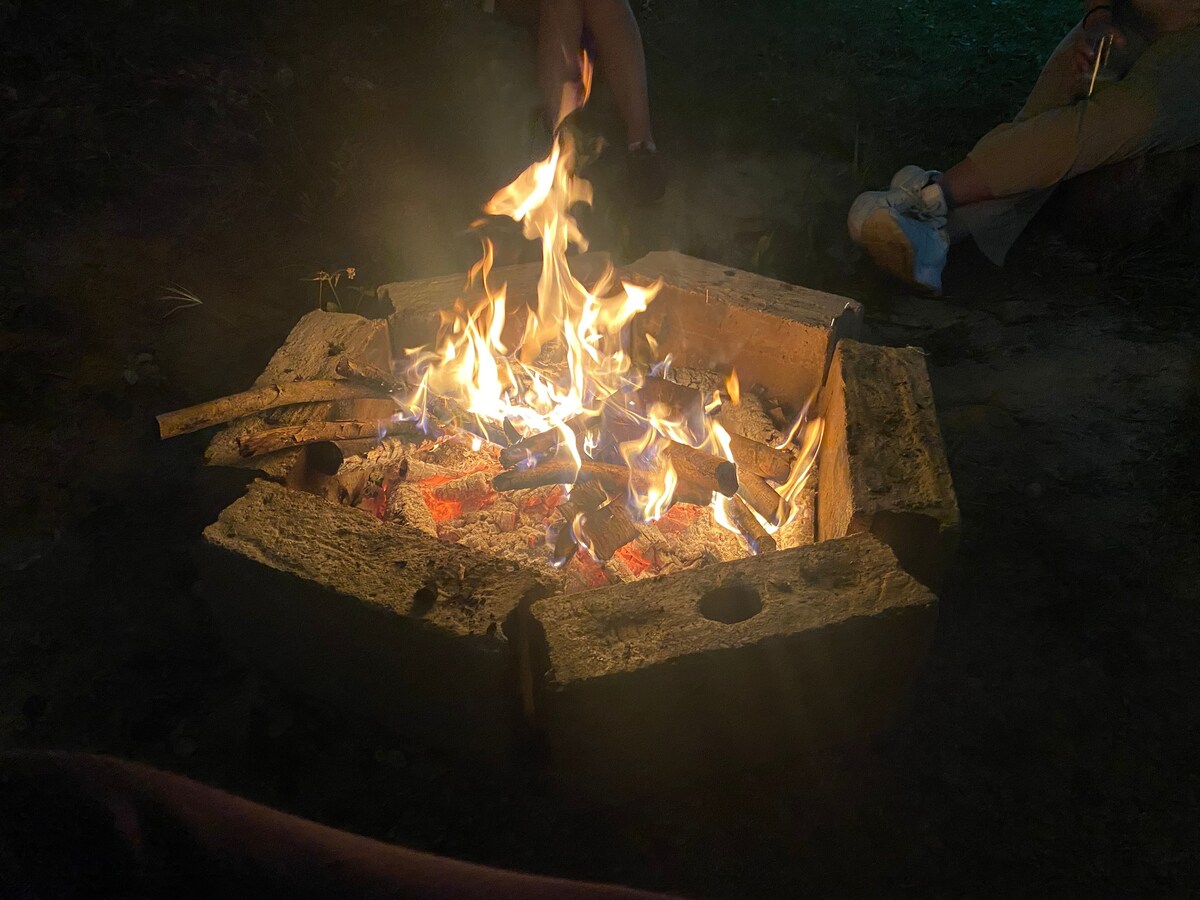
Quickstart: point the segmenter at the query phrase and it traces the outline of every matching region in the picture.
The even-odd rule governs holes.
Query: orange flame
[[[431,397],[453,400],[473,421],[456,423],[475,435],[474,446],[504,429],[523,436],[557,429],[563,436],[560,446],[582,467],[584,455],[616,450],[631,469],[628,503],[634,519],[643,522],[658,519],[669,512],[679,479],[664,450],[671,440],[731,459],[728,433],[708,415],[700,425],[662,408],[635,413],[618,400],[642,384],[629,351],[628,323],[654,300],[662,281],[643,287],[618,280],[609,267],[589,289],[574,276],[567,261],[570,248],[586,251],[587,242],[570,210],[576,203],[592,204],[592,185],[575,174],[576,149],[570,132],[560,125],[588,100],[592,82],[592,64],[585,54],[580,60],[581,81],[563,93],[549,156],[530,165],[488,201],[483,211],[520,222],[524,236],[541,244],[542,265],[533,308],[508,309],[507,285],[489,282],[495,255],[487,240],[481,257],[468,274],[468,288],[482,292],[476,303],[460,299],[443,316],[433,345],[408,352],[406,375],[414,390],[401,403],[406,414],[424,423]],[[619,411],[623,440],[594,434],[582,435],[582,448],[568,422],[578,416]],[[780,491],[787,504],[798,496],[813,462],[820,429],[804,426],[804,446],[794,472]],[[740,388],[734,371],[725,384],[731,403],[740,403]],[[733,531],[724,510],[725,498],[715,500],[714,516]],[[704,408],[712,413],[721,403],[715,391]],[[582,541],[578,520],[570,524]],[[798,423],[787,442],[801,429]]]

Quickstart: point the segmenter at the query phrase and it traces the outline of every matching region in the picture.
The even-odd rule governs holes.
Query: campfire
[[[632,319],[650,308],[663,282],[642,286],[618,279],[609,265],[587,286],[572,272],[568,252],[588,249],[571,207],[592,201],[591,185],[576,174],[572,132],[559,128],[548,157],[531,165],[484,206],[488,215],[511,217],[543,251],[534,301],[510,304],[505,284],[493,284],[493,248],[488,240],[461,296],[442,315],[434,342],[405,352],[392,373],[344,354],[335,365],[343,390],[363,389],[392,398],[397,410],[385,418],[248,431],[237,438],[240,454],[249,458],[304,444],[378,438],[378,446],[345,462],[340,474],[362,483],[357,502],[385,521],[400,521],[439,538],[540,568],[570,593],[812,542],[813,497],[806,489],[819,449],[823,422],[811,414],[812,398],[791,415],[759,385],[742,390],[737,372],[677,366],[649,331],[632,329]],[[590,85],[590,67],[584,58],[585,85]],[[559,122],[574,110],[565,104]]]
[[[957,533],[958,513],[921,352],[857,342],[862,310],[854,301],[671,252],[656,252],[618,269],[587,247],[571,208],[590,199],[590,186],[575,173],[572,137],[560,129],[550,152],[490,199],[484,211],[513,219],[542,248],[539,264],[500,267],[488,243],[468,274],[379,287],[387,320],[319,310],[303,316],[250,390],[158,417],[164,438],[224,423],[205,451],[209,466],[250,468],[261,476],[203,532],[201,589],[232,652],[298,689],[373,717],[389,727],[480,760],[510,760],[532,728],[545,736],[552,766],[579,788],[613,798],[626,789],[879,731],[901,716],[937,618],[931,591]]]

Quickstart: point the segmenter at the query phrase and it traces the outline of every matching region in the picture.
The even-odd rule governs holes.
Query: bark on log
[[[598,509],[610,496],[599,481],[586,481],[575,486],[566,500],[559,504],[557,508],[564,519],[555,539],[555,558],[565,564],[573,557],[578,548],[574,533],[575,520],[579,515],[588,514]]]
[[[740,472],[748,471],[767,479],[782,483],[788,479],[794,459],[790,453],[735,433],[730,433],[730,449]]]
[[[607,561],[622,547],[632,541],[638,536],[638,532],[631,520],[625,507],[624,498],[618,497],[599,509],[583,515],[579,529],[592,553],[599,561]]]
[[[365,384],[323,379],[279,383],[256,388],[157,416],[161,437],[165,439],[199,430],[269,409],[291,405],[379,396],[381,392]]]
[[[532,488],[554,484],[569,484],[585,481],[598,481],[611,494],[620,493],[627,489],[629,481],[629,470],[623,466],[584,460],[582,467],[577,470],[575,460],[567,454],[527,469],[511,469],[497,474],[493,480],[493,489],[500,492]]]
[[[528,459],[541,461],[555,455],[563,442],[564,437],[560,429],[554,428],[517,441],[500,451],[500,463],[506,467],[512,467]],[[565,424],[576,436],[577,449],[581,449],[582,438],[590,424],[595,421],[595,417],[580,415],[568,419]]]
[[[727,506],[732,521],[749,544],[755,554],[773,551],[777,549],[777,543],[774,537],[767,532],[758,519],[740,496],[731,499]]]
[[[244,457],[248,458],[285,449],[323,441],[348,441],[381,437],[385,434],[411,432],[414,438],[425,437],[412,422],[374,421],[318,422],[294,426],[288,426],[247,433],[237,437],[238,452]]]
[[[782,498],[775,489],[760,476],[750,472],[743,472],[741,476],[737,494],[766,521],[772,525],[780,525],[781,517]]]
[[[737,468],[735,464],[709,453],[675,442],[669,442],[666,453],[681,483],[693,487],[698,487],[730,497],[737,493],[739,481]]]

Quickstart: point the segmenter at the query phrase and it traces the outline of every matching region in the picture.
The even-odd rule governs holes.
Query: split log
[[[165,439],[199,430],[269,409],[291,405],[379,396],[380,390],[365,384],[334,380],[308,380],[272,384],[256,388],[157,416],[161,437]]]
[[[559,565],[565,564],[573,557],[578,548],[574,533],[575,520],[582,515],[588,514],[599,508],[610,496],[599,481],[588,481],[575,485],[567,499],[556,507],[564,519],[555,538],[554,555]]]
[[[414,439],[423,438],[424,434],[411,422],[395,422],[388,419],[367,421],[319,422],[254,431],[238,436],[236,443],[241,456],[248,458],[281,450],[324,441],[333,441],[337,442],[379,438],[388,433],[408,432]]]
[[[790,453],[736,433],[730,433],[730,449],[740,472],[748,471],[767,479],[782,483],[788,479],[794,459]]]
[[[741,473],[737,494],[766,521],[772,525],[779,525],[782,517],[782,497],[765,479],[751,472]]]
[[[569,525],[578,515],[595,510],[608,499],[609,495],[600,481],[587,481],[575,486],[571,491],[567,499],[558,504],[557,509],[562,516],[564,521]]]
[[[691,488],[700,488],[730,497],[737,493],[739,481],[737,468],[735,464],[709,453],[675,442],[669,442],[665,452],[675,471],[680,483]]]
[[[618,497],[599,509],[584,515],[580,522],[579,529],[589,549],[598,561],[607,561],[622,547],[632,541],[639,535],[625,507],[624,498]]]
[[[560,429],[554,428],[535,434],[517,441],[500,451],[500,463],[506,467],[512,467],[529,458],[539,462],[554,456],[563,444],[564,437]],[[582,439],[589,426],[595,421],[595,417],[584,415],[578,415],[567,420],[565,424],[576,436],[577,450],[581,451]]]
[[[777,544],[775,538],[766,531],[762,524],[740,496],[731,499],[726,508],[734,525],[746,540],[754,553],[759,554],[776,550]]]
[[[611,494],[620,493],[627,489],[629,481],[629,470],[623,466],[584,460],[581,467],[577,468],[575,460],[567,454],[526,469],[511,469],[498,473],[493,480],[493,489],[499,492],[533,488],[554,484],[568,484],[587,481],[597,481]]]

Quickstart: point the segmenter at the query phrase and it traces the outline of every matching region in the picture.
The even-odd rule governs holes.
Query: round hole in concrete
[[[734,582],[711,589],[700,597],[698,606],[700,614],[707,619],[727,624],[731,624],[747,620],[761,611],[762,607],[761,595],[757,589],[745,583]]]

